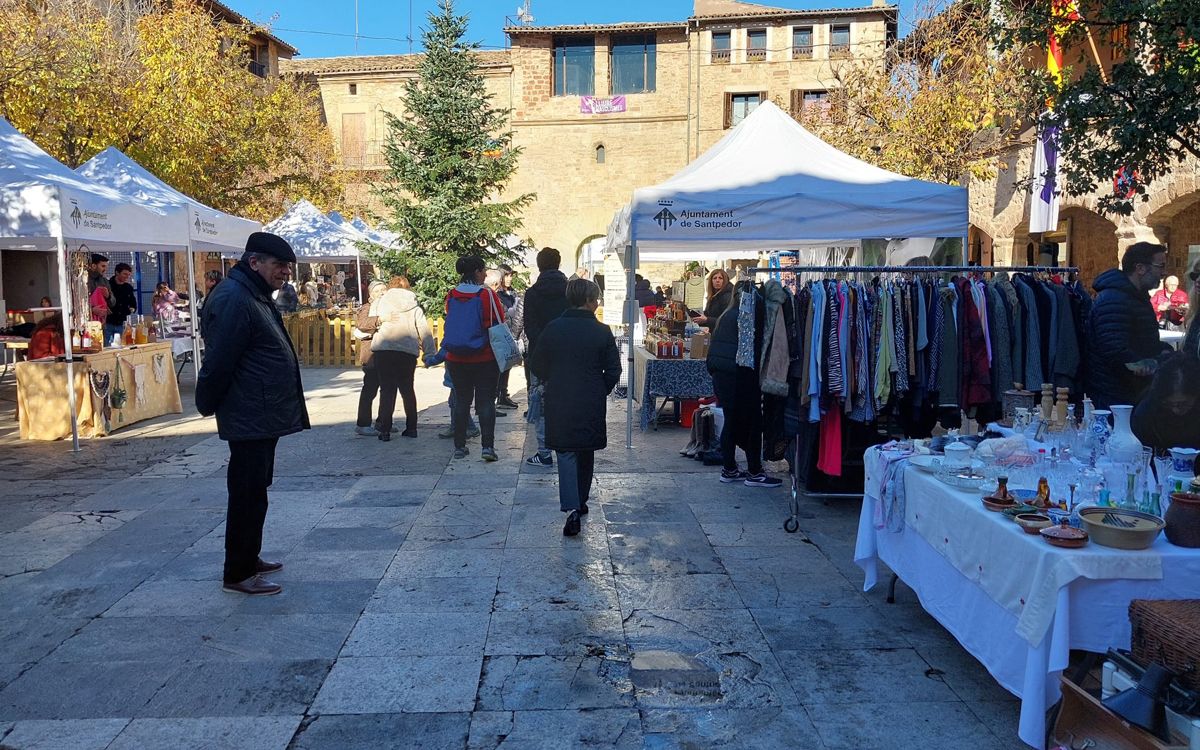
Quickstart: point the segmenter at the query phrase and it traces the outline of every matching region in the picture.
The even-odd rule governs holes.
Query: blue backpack
[[[464,300],[452,295],[448,298],[446,318],[444,322],[443,345],[447,352],[458,355],[467,355],[476,353],[482,350],[488,345],[489,339],[482,322],[482,293]]]

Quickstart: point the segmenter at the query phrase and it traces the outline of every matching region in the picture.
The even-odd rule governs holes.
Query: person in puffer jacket
[[[1157,365],[1156,358],[1168,349],[1160,340],[1156,317],[1148,293],[1157,287],[1166,267],[1166,247],[1142,241],[1126,249],[1120,269],[1107,270],[1096,279],[1094,287],[1098,293],[1086,324],[1085,334],[1088,345],[1088,367],[1086,375],[1086,392],[1097,408],[1106,409],[1115,404],[1137,405],[1148,388]]]
[[[397,392],[401,395],[405,411],[406,423],[402,437],[417,438],[417,404],[414,386],[414,375],[419,351],[423,351],[426,356],[434,354],[437,350],[429,323],[407,279],[402,276],[393,276],[389,282],[388,289],[379,300],[376,308],[379,327],[371,341],[372,360],[377,371],[380,385],[379,415],[377,420],[378,440],[389,442]]]

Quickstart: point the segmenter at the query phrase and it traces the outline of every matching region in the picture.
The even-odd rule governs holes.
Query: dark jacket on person
[[[558,318],[568,307],[565,294],[567,278],[559,269],[540,271],[536,282],[527,289],[524,296],[523,313],[524,331],[529,343],[529,356],[531,356],[542,333],[550,322]]]
[[[297,311],[299,307],[299,299],[298,294],[294,286],[290,282],[284,284],[280,290],[277,298],[274,302],[278,310],[282,313],[293,313]]]
[[[1161,453],[1177,447],[1200,449],[1200,401],[1186,414],[1175,414],[1165,407],[1160,400],[1147,397],[1135,406],[1130,420],[1133,433],[1144,446],[1152,448]]]
[[[1088,346],[1088,365],[1086,377],[1086,392],[1097,408],[1106,409],[1115,404],[1136,405],[1151,381],[1150,377],[1134,375],[1125,364],[1156,357],[1164,351],[1158,335],[1159,331],[1155,314],[1147,294],[1137,289],[1127,275],[1118,269],[1112,269],[1100,275],[1093,286],[1098,293],[1086,324],[1086,339]]]
[[[638,307],[656,306],[656,301],[655,296],[648,279],[644,279],[636,283],[635,290],[635,297]]]
[[[128,283],[118,283],[114,276],[110,281],[110,287],[113,297],[109,314],[106,318],[106,324],[112,326],[123,326],[128,316],[137,310],[136,292],[133,285]]]
[[[550,449],[569,452],[602,450],[607,444],[606,404],[608,395],[619,381],[622,370],[619,353],[611,331],[588,310],[570,309],[547,325],[539,338],[529,361],[532,372],[545,383],[545,408],[546,444]]]
[[[712,296],[708,301],[703,311],[705,317],[714,321],[720,318],[725,311],[729,308],[732,302],[732,285],[727,283],[723,288]]]
[[[294,348],[271,297],[271,287],[244,262],[239,262],[230,272],[227,280],[212,291],[203,308],[203,333],[205,352],[197,383],[195,398],[198,411],[205,416],[216,415],[219,437],[230,442],[276,438],[310,428],[298,362]]]
[[[711,337],[706,362],[707,369],[711,374],[722,373],[736,374],[738,367],[736,360],[736,356],[738,344],[738,319],[737,310],[731,306],[718,318]]]

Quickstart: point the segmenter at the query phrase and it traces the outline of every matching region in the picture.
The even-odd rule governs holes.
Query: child
[[[444,372],[443,385],[451,390],[448,399],[448,406],[450,410],[450,425],[438,434],[439,438],[446,439],[454,438],[454,413],[456,401],[454,390],[448,371]],[[444,363],[446,356],[446,350],[443,344],[436,354],[425,357],[424,361],[425,367],[432,367]],[[468,437],[477,437],[481,434],[478,426],[473,418],[469,418],[467,433]]]

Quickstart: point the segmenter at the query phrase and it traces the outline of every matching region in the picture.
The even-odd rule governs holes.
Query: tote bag
[[[522,357],[517,343],[511,331],[505,323],[500,320],[500,315],[496,303],[496,295],[493,293],[488,295],[492,308],[493,320],[497,321],[488,329],[489,342],[500,371],[505,372],[521,362]]]

